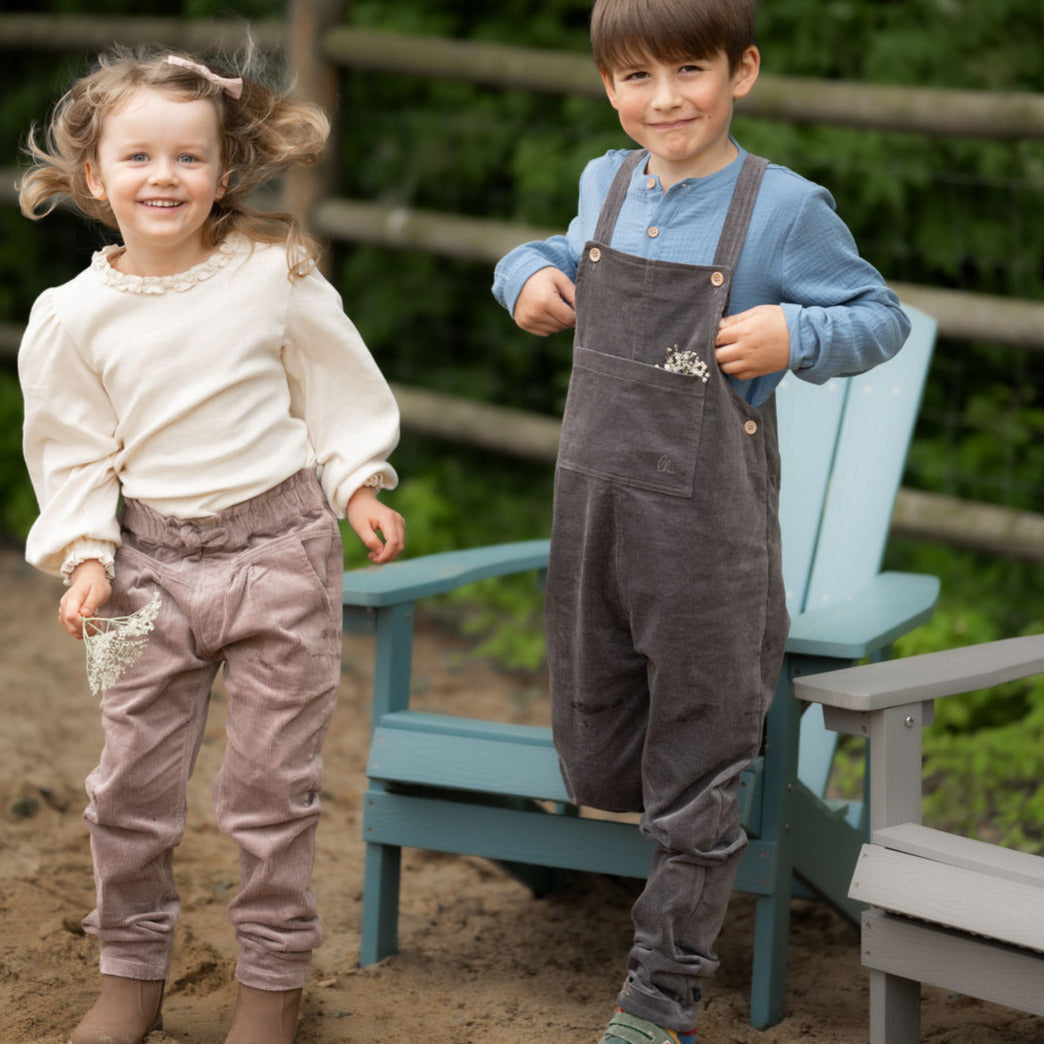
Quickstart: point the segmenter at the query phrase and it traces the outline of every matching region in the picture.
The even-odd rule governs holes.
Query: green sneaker
[[[681,1044],[683,1038],[692,1039],[690,1034],[681,1034],[677,1031],[662,1028],[648,1021],[624,1012],[617,1012],[611,1019],[606,1030],[598,1044]]]

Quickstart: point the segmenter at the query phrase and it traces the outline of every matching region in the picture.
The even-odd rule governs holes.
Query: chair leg
[[[921,1024],[921,983],[876,970],[870,970],[870,1044],[919,1044]]]
[[[788,937],[790,925],[790,889],[781,886],[774,895],[762,896],[757,899],[751,988],[750,1023],[755,1029],[762,1029],[780,1022],[784,1015]]]
[[[368,842],[365,847],[364,888],[360,948],[360,966],[365,967],[397,952],[397,937],[401,871],[401,847]]]
[[[751,992],[751,1025],[760,1030],[777,1023],[784,1017],[787,955],[794,860],[791,834],[793,782],[796,777],[798,739],[801,717],[801,707],[791,694],[789,668],[784,667],[766,723],[766,742],[762,785],[764,790],[759,837],[773,848],[773,859],[765,871],[768,894],[760,894],[757,902]]]

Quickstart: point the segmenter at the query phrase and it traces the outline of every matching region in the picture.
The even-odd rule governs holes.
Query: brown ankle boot
[[[70,1037],[69,1044],[140,1044],[149,1032],[162,1027],[161,1008],[165,982],[161,980],[141,980],[104,975],[100,997],[83,1018]]]
[[[224,1044],[293,1044],[302,993],[301,989],[282,991],[259,990],[239,983],[232,1023]]]

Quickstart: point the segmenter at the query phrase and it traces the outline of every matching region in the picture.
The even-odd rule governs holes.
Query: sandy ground
[[[303,1006],[298,1044],[422,1042],[426,1044],[595,1044],[609,1015],[629,943],[629,908],[636,895],[636,882],[581,876],[567,893],[542,901],[483,861],[408,850],[405,855],[399,954],[364,970],[357,963],[362,875],[360,808],[368,737],[372,644],[367,637],[347,636],[339,709],[325,749],[324,811],[314,883],[326,931]],[[101,750],[97,707],[86,686],[80,645],[61,634],[54,616],[60,586],[25,566],[17,549],[0,549],[0,942],[0,1044],[60,1044],[97,992],[96,945],[79,926],[92,904],[93,886],[83,811],[83,781]],[[747,1024],[753,901],[736,895],[719,945],[723,969],[708,990],[699,1040],[732,1044],[785,1044],[810,1041],[866,1042],[868,997],[855,928],[818,903],[794,902],[786,1019],[762,1033]],[[233,1000],[235,946],[223,911],[237,883],[236,853],[215,828],[208,787],[222,755],[224,694],[218,687],[191,791],[189,828],[176,860],[183,911],[164,1011],[165,1029],[150,1036],[148,1044],[222,1044]],[[433,708],[536,722],[547,716],[542,677],[500,674],[468,654],[467,642],[422,621],[416,654],[417,701]],[[932,989],[925,991],[923,1040],[949,1044],[1026,1044],[1044,1041],[1044,1021]]]

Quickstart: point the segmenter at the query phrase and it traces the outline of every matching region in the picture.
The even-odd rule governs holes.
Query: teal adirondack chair
[[[761,1029],[783,1018],[790,900],[795,893],[821,896],[856,921],[860,912],[846,893],[865,831],[860,809],[825,800],[825,790],[836,739],[823,726],[819,707],[809,711],[791,694],[794,677],[835,669],[881,654],[894,639],[931,616],[938,593],[936,578],[879,571],[890,521],[935,339],[935,322],[909,307],[913,328],[907,343],[895,358],[865,375],[813,386],[788,375],[777,392],[783,467],[781,506],[784,571],[792,623],[786,658],[767,723],[763,754],[744,775],[741,790],[743,821],[750,839],[735,888],[757,896],[750,1022]],[[409,710],[413,611],[416,600],[493,576],[546,567],[548,541],[537,540],[438,554],[350,572],[344,578],[344,627],[375,634],[373,729],[363,823],[366,856],[360,962],[364,967],[396,951],[402,846],[469,854],[500,862],[540,892],[553,888],[563,869],[645,878],[652,846],[631,823],[583,817],[568,802],[548,729]]]

